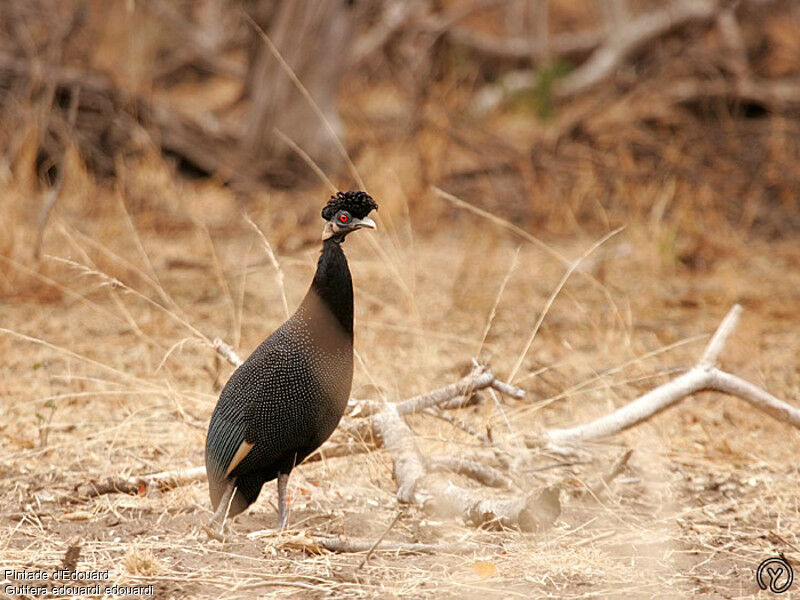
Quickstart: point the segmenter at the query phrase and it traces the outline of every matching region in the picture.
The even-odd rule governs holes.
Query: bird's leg
[[[229,481],[215,513],[212,517],[208,524],[204,529],[208,534],[216,539],[222,538],[224,531],[225,522],[229,513],[235,490],[235,479]],[[219,532],[215,531],[217,524],[219,527]]]
[[[279,473],[277,478],[278,494],[278,506],[279,512],[278,531],[283,531],[286,527],[288,519],[286,501],[286,493],[289,475],[289,473]]]

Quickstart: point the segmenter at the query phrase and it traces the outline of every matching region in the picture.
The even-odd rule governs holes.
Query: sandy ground
[[[157,598],[345,597],[420,598],[750,597],[758,594],[754,573],[761,560],[780,554],[800,565],[800,434],[735,399],[712,393],[700,394],[635,429],[592,447],[578,460],[533,453],[525,481],[531,489],[558,485],[563,511],[551,529],[535,533],[483,530],[406,507],[386,540],[479,543],[482,551],[468,554],[401,555],[377,550],[363,567],[364,554],[306,553],[272,538],[224,544],[208,540],[199,528],[211,515],[205,482],[147,494],[80,497],[75,486],[104,476],[141,474],[202,464],[205,429],[220,387],[231,371],[203,341],[223,337],[246,355],[285,318],[280,279],[236,205],[207,201],[196,206],[143,211],[130,218],[113,206],[98,216],[65,209],[49,230],[44,258],[37,264],[19,246],[0,263],[0,357],[0,569],[51,572],[64,563],[69,546],[79,546],[78,571],[102,573],[106,585],[149,586]],[[722,366],[796,405],[800,397],[800,246],[793,240],[769,242],[723,235],[707,246],[685,248],[676,232],[656,226],[630,226],[590,255],[556,298],[527,354],[519,358],[543,307],[564,273],[564,266],[540,248],[481,218],[454,212],[445,232],[418,234],[398,204],[381,211],[381,231],[354,236],[346,245],[356,286],[357,361],[353,397],[400,399],[458,380],[476,355],[506,379],[520,362],[513,381],[527,390],[526,400],[503,399],[503,415],[489,399],[458,414],[472,426],[508,440],[549,427],[581,423],[609,411],[689,367],[722,317],[736,301],[745,306],[743,321],[722,356]],[[291,476],[290,526],[305,531],[377,539],[399,511],[389,458],[381,451],[303,465]],[[276,248],[289,310],[299,303],[314,269],[319,222],[284,218],[266,204],[250,212]],[[462,431],[424,415],[409,420],[426,454],[469,454],[479,443]],[[274,486],[268,483],[257,504],[233,523],[237,533],[274,526]],[[546,242],[570,260],[581,255],[597,238],[580,234]],[[605,489],[588,486],[628,448],[634,449],[626,470]],[[481,340],[494,304],[496,312],[483,345]],[[4,585],[23,583],[6,575]]]

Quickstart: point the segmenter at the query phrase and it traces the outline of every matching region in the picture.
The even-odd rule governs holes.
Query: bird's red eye
[[[349,221],[349,217],[348,215],[343,213],[339,217],[339,221],[342,223],[346,223]]]

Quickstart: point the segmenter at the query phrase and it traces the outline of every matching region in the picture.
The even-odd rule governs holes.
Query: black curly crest
[[[321,214],[323,219],[328,220],[332,218],[341,210],[346,210],[355,218],[362,219],[368,215],[372,210],[377,210],[379,205],[366,193],[362,191],[349,191],[347,192],[339,192],[331,198],[323,209]]]

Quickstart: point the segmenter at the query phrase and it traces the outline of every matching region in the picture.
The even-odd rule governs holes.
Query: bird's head
[[[347,234],[361,228],[376,228],[375,222],[367,216],[373,210],[377,210],[378,206],[369,195],[361,191],[350,191],[348,192],[339,192],[331,198],[322,211],[322,218],[326,221],[322,235],[323,241],[331,238],[339,242],[343,241]]]

